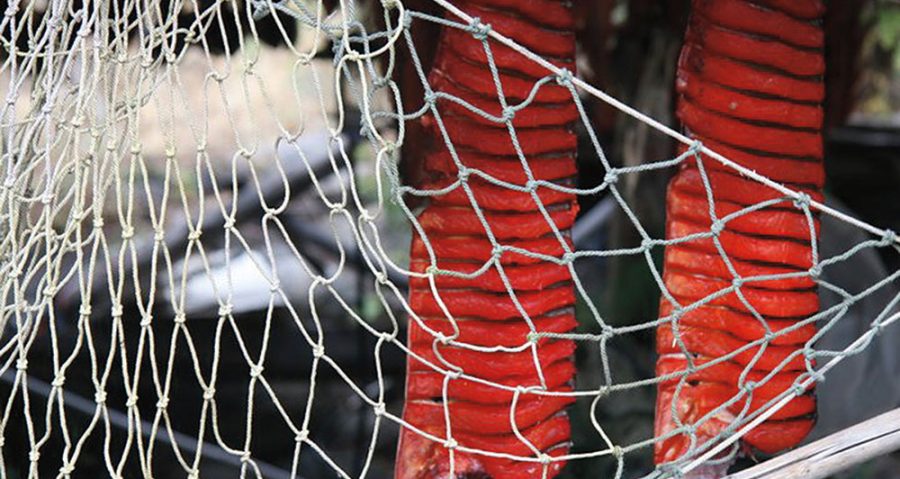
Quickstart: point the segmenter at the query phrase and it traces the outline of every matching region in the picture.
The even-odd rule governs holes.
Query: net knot
[[[745,281],[745,279],[741,277],[737,277],[732,279],[732,284],[734,288],[735,289],[739,289],[744,285]]]
[[[155,231],[154,236],[154,242],[159,243],[163,243],[165,239],[165,232],[161,229],[159,229]]]
[[[79,314],[84,317],[89,317],[92,313],[92,309],[90,305],[88,304],[84,304],[84,303],[80,306],[79,310]]]
[[[252,16],[253,20],[260,20],[270,14],[271,10],[265,2],[260,0],[250,0],[250,4],[253,8]]]
[[[897,240],[897,233],[890,229],[886,229],[883,234],[880,242],[880,246],[888,246],[894,244]]]
[[[166,409],[169,403],[169,398],[167,397],[161,397],[158,401],[156,405],[157,409]]]
[[[423,98],[425,104],[432,107],[436,104],[437,100],[437,94],[429,89],[429,90],[424,93]]]
[[[219,71],[212,71],[207,77],[218,83],[223,83],[231,76],[227,73],[223,73]],[[128,58],[124,55],[120,62],[123,63]]]
[[[616,459],[620,459],[624,456],[624,452],[621,446],[617,445],[613,445],[611,449],[611,453]]]
[[[490,24],[482,23],[480,17],[474,17],[468,28],[468,30],[476,40],[482,41],[486,40],[492,28]]]
[[[363,223],[372,224],[377,218],[377,216],[373,215],[367,210],[363,209],[359,214],[359,221]]]
[[[447,439],[445,443],[445,447],[448,449],[456,449],[459,445],[455,438],[451,437]]]
[[[148,314],[149,315],[144,316],[140,322],[139,325],[142,327],[149,327],[152,323],[152,315]]]
[[[459,168],[457,177],[460,181],[465,182],[467,181],[471,173],[471,169],[464,166],[460,168]]]
[[[384,402],[378,402],[373,408],[373,413],[377,416],[383,416],[386,412],[386,406]]]
[[[396,338],[396,332],[381,332],[379,336],[383,341],[387,342],[391,342],[395,340]]]
[[[61,388],[63,387],[65,383],[65,379],[66,379],[64,375],[60,374],[55,377],[51,383],[51,385],[55,388]]]
[[[253,365],[250,369],[250,374],[251,378],[258,378],[262,373],[264,369],[264,367],[260,365]]]
[[[397,0],[382,0],[382,4],[384,9],[388,10],[397,9],[399,5],[399,1]]]
[[[29,461],[35,463],[39,461],[41,456],[40,452],[32,450],[29,454]]]
[[[388,278],[386,274],[385,273],[381,271],[377,271],[375,274],[375,278],[377,283],[382,285],[386,285],[389,284]]]
[[[542,465],[548,465],[552,462],[552,458],[549,454],[543,453],[542,452],[539,456],[539,460]]]
[[[515,391],[515,395],[519,396],[530,393],[531,388],[527,386],[521,385],[516,385],[514,391]]]
[[[745,393],[749,394],[753,392],[757,386],[756,382],[752,381],[746,381],[743,386],[742,389]]]
[[[538,188],[540,184],[538,181],[534,180],[529,180],[525,183],[525,187],[527,191],[527,192],[531,193],[535,192]]]
[[[218,310],[218,316],[221,317],[225,317],[231,315],[233,309],[233,305],[229,303],[223,305],[221,305]]]
[[[195,242],[199,240],[202,234],[202,231],[198,229],[194,229],[196,230],[193,230],[189,233],[188,238],[190,241]]]
[[[95,217],[93,221],[93,225],[94,229],[102,229],[105,223],[103,218],[98,216],[96,217]]]
[[[174,322],[177,324],[184,324],[186,321],[186,315],[182,312],[177,312],[174,318]]]
[[[461,378],[462,374],[462,372],[458,370],[448,370],[446,374],[447,378],[451,380],[457,380]]]
[[[309,431],[307,430],[300,430],[295,436],[294,440],[298,443],[303,442],[307,440],[309,435]]]
[[[508,122],[514,119],[516,114],[516,110],[509,106],[505,106],[502,111],[502,115],[501,118],[503,122]]]
[[[19,8],[18,3],[20,2],[10,2],[4,12],[4,16],[8,17],[12,17],[13,16],[18,12]]]
[[[354,62],[361,62],[363,57],[358,51],[352,49],[348,49],[347,53],[343,56],[349,61]]]
[[[572,83],[573,76],[571,71],[563,67],[555,77],[555,81],[560,85],[564,86],[568,86]]]
[[[71,463],[67,463],[59,469],[59,473],[62,475],[71,475],[75,468],[73,464]]]
[[[619,177],[618,173],[614,170],[609,170],[611,171],[607,171],[604,177],[604,183],[612,185],[617,183],[619,178]]]
[[[615,331],[613,327],[607,324],[603,324],[601,330],[601,337],[604,339],[610,339],[615,336]]]
[[[325,354],[325,350],[324,346],[318,344],[312,347],[312,353],[314,357],[314,358],[318,359],[322,358]]]
[[[223,226],[224,230],[229,230],[233,229],[235,225],[235,221],[233,217],[230,216],[225,219]]]
[[[121,235],[122,239],[126,241],[131,239],[133,238],[135,233],[134,229],[132,225],[126,225],[123,229],[121,233]]]
[[[687,151],[692,155],[697,155],[701,153],[703,148],[703,143],[699,140],[695,139],[690,145]]]
[[[800,209],[804,209],[808,208],[810,204],[811,198],[808,194],[802,192],[798,192],[794,197],[793,204],[796,208]]]
[[[27,370],[28,366],[28,360],[23,358],[21,358],[16,361],[16,369],[20,370],[21,371]]]
[[[809,268],[808,272],[809,276],[813,279],[817,279],[821,276],[822,272],[822,268],[820,264],[816,264]]]
[[[212,401],[214,398],[216,392],[215,388],[210,386],[205,389],[203,393],[203,397],[204,401]]]
[[[541,336],[538,332],[535,331],[531,331],[526,334],[526,339],[528,343],[535,344],[540,340]]]
[[[724,229],[725,223],[720,220],[716,220],[711,223],[710,227],[710,231],[712,235],[718,237]]]
[[[402,22],[401,20],[404,30],[408,31],[411,26],[412,22],[412,16],[408,10],[406,10],[403,15]]]
[[[107,393],[106,392],[101,390],[102,391],[97,391],[94,396],[94,402],[98,405],[104,405],[106,401],[107,397]]]
[[[246,450],[241,452],[240,461],[243,463],[249,463],[251,460],[251,452]]]

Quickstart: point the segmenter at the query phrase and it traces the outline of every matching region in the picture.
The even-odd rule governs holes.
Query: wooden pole
[[[862,463],[868,460],[900,449],[900,407],[878,416],[762,463],[726,477],[728,479],[820,479]]]

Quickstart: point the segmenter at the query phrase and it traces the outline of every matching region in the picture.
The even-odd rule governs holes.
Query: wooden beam
[[[727,479],[820,479],[845,470],[874,458],[900,449],[900,407],[838,432],[760,464],[728,476]]]

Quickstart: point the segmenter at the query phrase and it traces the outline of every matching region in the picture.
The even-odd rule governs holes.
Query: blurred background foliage
[[[864,14],[865,21],[872,24],[871,32],[864,47],[863,55],[867,60],[867,67],[863,71],[860,88],[860,100],[855,117],[856,121],[889,123],[897,126],[900,122],[900,68],[900,2],[893,0],[881,0],[871,5]]]

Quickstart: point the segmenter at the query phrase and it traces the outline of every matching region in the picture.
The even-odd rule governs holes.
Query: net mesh
[[[321,1],[84,2],[73,0],[9,2],[0,21],[4,102],[0,116],[0,262],[2,410],[0,421],[0,477],[100,476],[119,477],[212,477],[240,472],[241,477],[383,477],[390,472],[398,428],[415,428],[401,418],[402,378],[397,365],[405,360],[422,361],[449,380],[468,379],[516,395],[566,395],[578,398],[573,415],[585,424],[571,452],[558,458],[535,453],[514,458],[531,462],[608,460],[614,475],[670,477],[733,448],[733,441],[843,360],[864,350],[883,329],[899,319],[898,270],[870,277],[860,289],[847,289],[829,273],[872,249],[896,250],[898,238],[738,165],[592,87],[443,0],[436,0],[427,13],[392,0],[365,7],[343,0],[332,10]],[[624,432],[613,410],[666,380],[687,381],[687,375],[767,345],[790,330],[776,331],[705,364],[665,377],[627,372],[621,345],[668,322],[677,331],[678,317],[752,282],[808,276],[836,299],[797,325],[817,324],[820,332],[794,354],[808,365],[795,384],[752,415],[745,412],[713,440],[695,443],[686,457],[652,473],[646,458],[657,439],[647,428]],[[536,331],[506,278],[505,285],[531,332],[516,351],[534,351],[542,338],[572,339],[597,367],[581,369],[576,390],[550,393],[539,386],[499,384],[413,354],[404,342],[405,321],[418,321],[439,343],[486,353],[493,352],[429,330],[406,301],[408,278],[477,277],[496,265],[505,253],[567,267],[575,283],[581,328],[566,334]],[[440,190],[419,189],[401,181],[399,161],[408,125],[452,102],[506,128],[517,146],[512,119],[546,84],[566,87],[603,174],[597,184],[581,187],[536,179],[519,148],[526,183],[510,183],[455,159],[459,180]],[[733,284],[694,303],[680,305],[666,290],[658,260],[664,246],[716,239],[728,223],[775,204],[795,209],[807,217],[814,260],[811,270],[778,276],[742,277],[731,267]],[[443,269],[416,215],[418,201],[460,189],[468,193],[473,211],[482,211],[468,184],[475,179],[531,195],[565,252],[553,257],[497,241],[484,214],[476,214],[493,247],[490,259],[473,273]],[[413,32],[418,23],[463,30],[481,41],[498,90],[503,83],[492,59],[492,46],[502,44],[548,71],[524,102],[509,105],[499,93],[500,117],[429,86]],[[668,240],[646,229],[623,185],[627,178],[672,170],[694,159],[704,180],[711,223],[708,232]],[[585,99],[604,101],[663,136],[691,146],[683,155],[624,167],[608,159],[586,111]],[[595,208],[619,211],[639,239],[633,246],[592,248],[576,236],[573,249],[541,201],[539,189],[607,199]],[[677,305],[675,314],[632,323],[607,314],[595,265],[619,257],[641,261],[663,296]],[[711,159],[778,192],[778,197],[718,218],[705,164]],[[857,333],[832,350],[816,345],[867,299],[882,300]],[[865,234],[826,253],[815,238],[817,214]],[[403,48],[424,93],[421,98],[402,97],[397,78],[398,52]],[[407,268],[410,231],[417,231],[430,253],[432,267],[418,273]],[[414,430],[454,450],[503,458],[503,453],[458,446],[450,423],[443,437]],[[707,416],[753,398],[750,385]],[[696,438],[694,425],[676,431]],[[340,446],[349,437],[358,447]]]

